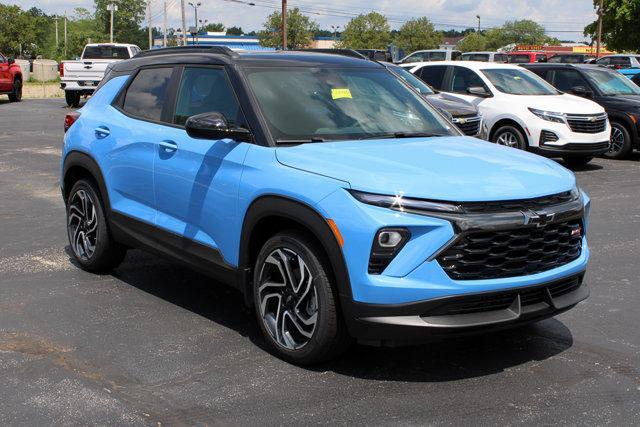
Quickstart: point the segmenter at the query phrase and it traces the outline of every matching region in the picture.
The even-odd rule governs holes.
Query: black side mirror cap
[[[227,120],[223,114],[218,112],[208,112],[195,115],[188,118],[185,124],[185,128],[188,135],[193,138],[200,139],[208,139],[212,140],[229,139],[240,142],[253,142],[253,135],[249,130],[242,128],[235,128],[230,127]]]
[[[582,97],[586,97],[588,98],[593,96],[593,93],[583,86],[576,86],[571,88],[571,94]]]
[[[474,86],[467,88],[467,94],[482,97],[490,97],[491,95],[484,87],[480,86]]]

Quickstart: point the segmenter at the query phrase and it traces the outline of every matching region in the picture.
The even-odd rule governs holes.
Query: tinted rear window
[[[173,70],[172,68],[153,68],[141,70],[136,76],[126,91],[123,108],[128,113],[134,116],[146,119],[157,121],[161,120],[163,106],[165,102],[169,83]]]
[[[426,66],[416,71],[416,74],[425,82],[434,88],[441,90],[443,89],[443,81],[447,66]]]
[[[128,59],[130,58],[127,47],[105,46],[86,46],[83,56],[83,59]]]
[[[509,55],[509,62],[512,63],[529,63],[530,61],[530,56],[526,54],[519,54],[515,55]]]

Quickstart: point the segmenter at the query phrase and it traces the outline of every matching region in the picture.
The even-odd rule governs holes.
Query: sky
[[[353,15],[374,11],[385,14],[390,20],[391,28],[399,28],[405,20],[426,15],[440,29],[461,29],[478,26],[476,15],[480,15],[482,28],[501,26],[506,20],[531,19],[543,25],[551,35],[562,40],[585,40],[581,32],[585,25],[595,20],[596,14],[591,0],[325,0],[321,2],[309,0],[288,0],[289,7],[298,7],[319,24],[321,29],[331,30],[331,25],[343,28]],[[198,18],[214,22],[221,22],[227,26],[240,26],[244,31],[259,30],[268,15],[280,7],[280,0],[199,0],[203,4],[198,10]],[[72,13],[74,8],[81,7],[93,10],[93,0],[0,0],[3,4],[16,4],[26,9],[36,6],[50,14]],[[166,0],[168,7],[168,27],[180,27],[180,0]],[[151,0],[152,16],[152,25],[161,26],[164,0]],[[187,27],[194,25],[194,10],[188,4],[189,0],[185,0]],[[248,2],[253,2],[256,6],[249,6]]]

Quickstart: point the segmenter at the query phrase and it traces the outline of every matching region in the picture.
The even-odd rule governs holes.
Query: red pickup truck
[[[7,58],[0,52],[0,94],[7,94],[11,102],[16,102],[21,100],[22,96],[22,83],[23,81],[21,67],[15,62],[13,58]]]

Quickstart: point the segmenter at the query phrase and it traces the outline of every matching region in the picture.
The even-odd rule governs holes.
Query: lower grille
[[[606,128],[607,118],[607,114],[589,115],[575,115],[567,114],[567,121],[572,131],[578,133],[597,133],[604,132]]]
[[[450,300],[442,305],[437,307],[422,316],[440,316],[455,315],[479,313],[498,310],[503,310],[509,308],[514,302],[517,297],[520,296],[520,306],[524,307],[542,303],[550,304],[551,301],[549,295],[553,299],[565,294],[575,291],[582,285],[582,276],[565,279],[548,285],[534,287],[529,289],[525,288],[488,293],[480,295],[462,296]]]
[[[560,147],[564,150],[585,151],[589,150],[589,151],[593,150],[595,151],[608,149],[610,142],[605,140],[604,142],[592,143],[569,143],[564,145]]]
[[[554,142],[559,140],[558,136],[553,132],[545,130],[544,129],[541,133],[540,138],[540,143],[543,144],[546,142]]]
[[[453,122],[465,135],[470,136],[476,136],[480,132],[481,118],[480,116],[461,116],[453,118]]]
[[[437,260],[449,277],[455,280],[473,280],[503,278],[530,275],[549,270],[571,262],[580,256],[582,243],[583,229],[581,221],[577,219],[568,221],[548,224],[540,227],[522,227],[511,230],[471,232],[463,235],[451,246],[438,256]]]

